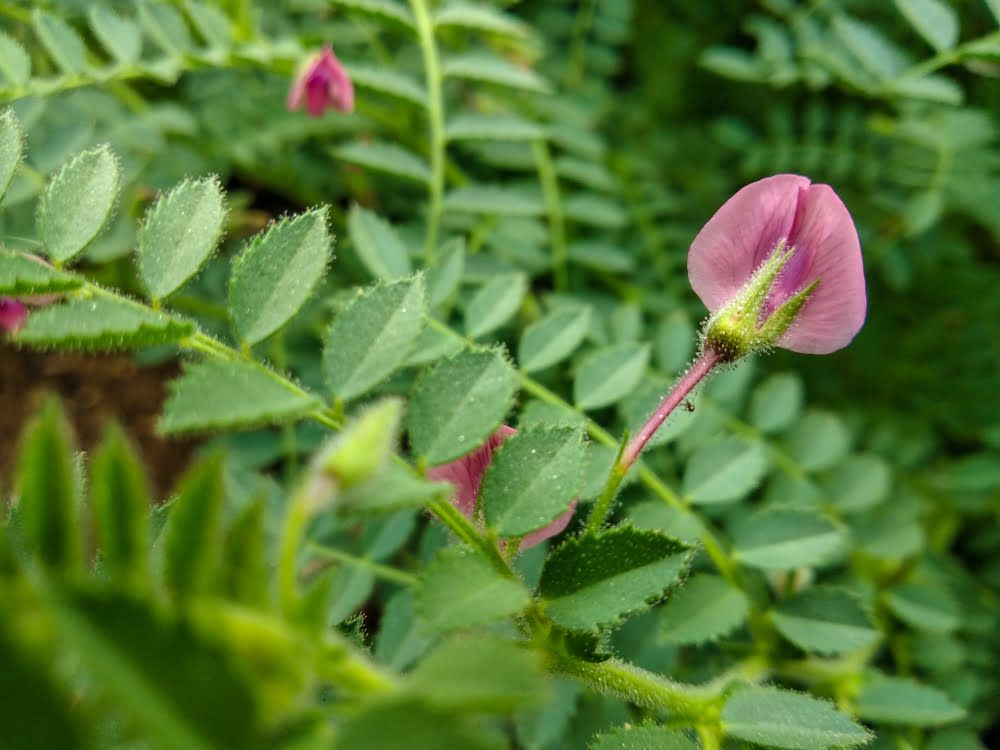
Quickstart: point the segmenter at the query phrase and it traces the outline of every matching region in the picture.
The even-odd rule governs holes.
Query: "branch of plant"
[[[534,158],[545,203],[549,222],[549,231],[556,291],[566,292],[568,288],[567,263],[567,247],[564,216],[558,179],[547,142],[543,139],[537,139],[532,144]]]

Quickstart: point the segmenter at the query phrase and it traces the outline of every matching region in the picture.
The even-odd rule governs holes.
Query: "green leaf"
[[[516,537],[540,529],[564,512],[579,491],[585,458],[584,446],[580,432],[573,428],[528,428],[508,438],[495,454],[483,478],[479,494],[487,523],[502,537]]]
[[[150,604],[117,595],[78,594],[72,598],[52,601],[59,636],[93,679],[94,688],[155,746],[167,750],[214,750],[218,748],[244,748],[256,745],[252,732],[259,721],[250,689],[237,674],[231,655],[200,639],[184,621],[169,621],[155,614]]]
[[[138,237],[138,271],[145,287],[153,299],[160,299],[174,292],[196,273],[214,251],[220,239],[226,214],[222,189],[214,176],[200,179],[184,181],[157,200],[147,213]]]
[[[64,303],[51,305],[35,311],[29,316],[26,325],[15,336],[15,341],[34,346],[55,346],[110,350],[171,343],[180,340],[192,332],[193,326],[176,318],[152,311],[127,300],[108,297],[96,297],[85,299],[72,299]]]
[[[414,28],[414,20],[408,8],[397,0],[332,0],[333,4],[348,8],[377,18],[389,20],[410,28]]]
[[[7,109],[0,116],[0,199],[1,201],[22,159],[24,148],[24,137],[19,120],[12,109]]]
[[[518,310],[527,291],[528,284],[526,276],[520,273],[496,275],[482,286],[467,304],[465,310],[465,330],[468,337],[478,338],[499,328],[510,320]]]
[[[441,711],[432,708],[415,698],[398,698],[391,701],[368,702],[363,710],[350,716],[339,729],[337,736],[337,746],[341,748],[368,748],[382,750],[440,750],[447,748],[466,750],[502,750],[510,745],[497,730],[489,729],[476,717]]]
[[[855,702],[856,711],[859,717],[872,721],[920,727],[933,727],[958,721],[966,715],[965,710],[951,701],[946,694],[935,688],[920,684],[907,678],[876,676],[862,689]]]
[[[311,295],[324,274],[330,258],[332,239],[327,229],[327,209],[319,208],[272,224],[263,235],[256,235],[234,262],[229,288],[229,306],[236,332],[244,343],[254,344],[268,337],[295,316]]]
[[[408,415],[409,436],[414,450],[431,465],[439,465],[455,459],[482,445],[499,426],[512,405],[517,386],[517,374],[501,353],[495,350],[463,351],[437,363],[418,381],[412,398]]]
[[[563,155],[556,160],[556,171],[561,178],[572,181],[599,191],[612,191],[616,188],[615,178],[607,168],[601,163]]]
[[[871,738],[868,732],[834,707],[831,703],[806,695],[769,687],[753,687],[735,693],[727,700],[722,713],[722,726],[727,735],[753,743],[790,750],[825,750],[829,748],[850,747],[867,743]]]
[[[405,362],[424,325],[426,307],[423,277],[419,275],[395,282],[371,287],[352,300],[335,318],[324,344],[323,364],[328,388],[340,399],[349,400],[363,394],[383,381]]]
[[[446,128],[446,137],[448,141],[467,140],[510,141],[533,141],[545,137],[545,131],[539,124],[516,116],[465,113],[455,116],[448,121]]]
[[[191,51],[194,45],[190,32],[180,12],[175,8],[163,2],[156,0],[139,0],[138,7],[138,18],[143,28],[161,49],[168,54],[181,56]]]
[[[646,369],[650,354],[649,344],[630,342],[602,348],[588,355],[581,362],[574,381],[573,393],[574,401],[579,408],[586,410],[598,409],[615,403],[629,394],[640,382]]]
[[[988,750],[980,740],[974,730],[968,729],[955,728],[936,732],[929,738],[924,750]]]
[[[158,428],[166,434],[245,428],[253,426],[278,423],[301,417],[321,407],[319,400],[300,390],[293,390],[273,372],[254,362],[237,361],[227,362],[210,359],[199,362],[187,362],[183,375],[169,383],[170,394],[166,401]]]
[[[596,736],[587,746],[587,750],[697,750],[700,746],[682,732],[653,724],[616,727],[609,732]]]
[[[168,589],[179,598],[206,593],[214,586],[220,560],[221,526],[222,505],[224,500],[223,467],[221,455],[216,453],[198,462],[182,479],[175,498],[169,506],[169,514],[163,534],[163,579]]]
[[[823,564],[842,549],[845,539],[844,531],[827,518],[809,511],[775,509],[755,512],[743,520],[733,531],[734,557],[742,563],[767,570],[786,570]]]
[[[895,587],[885,594],[886,603],[891,611],[901,620],[917,630],[943,634],[956,630],[961,624],[961,610],[947,590],[934,585],[922,583],[906,583]]]
[[[894,79],[900,76],[908,67],[909,61],[899,48],[872,25],[843,14],[836,14],[830,27],[866,71],[879,80]]]
[[[788,449],[794,460],[806,471],[818,471],[830,468],[843,459],[849,450],[850,436],[844,423],[833,413],[814,411],[806,414],[790,431],[787,436]]]
[[[555,623],[570,629],[591,631],[614,626],[628,616],[644,610],[662,598],[676,585],[687,568],[691,557],[690,548],[682,542],[655,531],[622,526],[570,539],[551,553],[544,563],[538,591],[546,601],[546,611]]]
[[[390,596],[386,602],[380,621],[379,631],[376,637],[373,650],[377,659],[393,670],[398,671],[406,669],[423,654],[434,641],[432,637],[425,634],[419,626],[414,613],[413,592],[409,589],[401,589]]]
[[[459,286],[465,266],[465,242],[463,238],[459,237],[446,242],[438,251],[438,263],[427,271],[427,281],[429,305],[435,307],[447,301],[455,292]]]
[[[442,72],[445,77],[456,78],[488,83],[545,94],[552,88],[543,77],[531,70],[516,66],[502,58],[477,52],[447,57],[442,64]]]
[[[454,0],[450,0],[434,14],[434,25],[439,28],[452,27],[468,30],[522,37],[530,36],[530,30],[519,18],[492,7]]]
[[[683,490],[692,503],[701,504],[730,502],[744,498],[759,485],[768,468],[768,460],[764,446],[756,442],[747,442],[738,438],[721,438],[701,446],[689,459],[684,475]]]
[[[465,213],[505,216],[529,217],[543,215],[545,210],[541,194],[534,189],[512,188],[493,185],[467,185],[450,191],[444,198],[445,211]]]
[[[21,87],[27,84],[31,76],[31,60],[28,54],[20,43],[4,32],[0,30],[0,72],[7,80],[11,87]]]
[[[552,366],[569,357],[581,344],[589,330],[591,318],[591,307],[568,305],[556,308],[543,317],[526,327],[521,337],[518,354],[522,369],[526,372],[535,372]]]
[[[449,711],[470,712],[506,713],[539,701],[543,692],[543,671],[539,652],[528,650],[525,645],[493,637],[475,636],[457,636],[446,641],[424,658],[408,676],[404,687],[430,705]]]
[[[828,495],[836,507],[842,512],[849,513],[867,510],[887,500],[891,485],[891,470],[887,463],[881,458],[875,455],[857,455],[851,457],[835,468],[833,472],[824,484]]]
[[[377,477],[356,487],[350,488],[338,497],[345,513],[370,514],[391,512],[408,508],[423,507],[433,500],[449,498],[453,491],[453,486],[447,483],[433,482],[416,477],[411,470],[393,462],[387,462]]]
[[[121,65],[130,65],[139,62],[142,50],[142,40],[140,30],[137,24],[133,21],[116,13],[112,10],[102,5],[92,5],[88,14],[88,19],[95,36],[108,53]]]
[[[15,252],[8,251],[0,248],[0,295],[18,296],[69,291],[80,286],[80,281],[31,257]]]
[[[465,548],[448,547],[442,550],[422,572],[419,585],[415,592],[415,610],[424,627],[430,632],[446,632],[497,621],[518,613],[531,602],[531,595],[521,582],[502,575],[480,556]]]
[[[147,517],[150,510],[150,498],[143,469],[137,455],[122,431],[117,425],[111,425],[93,459],[90,492],[103,568],[110,580],[127,589],[138,590],[148,585],[148,536]]]
[[[896,7],[913,27],[936,51],[943,52],[952,49],[959,40],[959,23],[956,11],[942,0],[895,0]]]
[[[426,108],[428,100],[426,93],[422,86],[409,76],[390,69],[376,68],[353,64],[348,64],[346,68],[354,85],[359,88],[368,89],[404,100]]]
[[[769,377],[755,389],[750,405],[750,419],[753,425],[764,433],[777,433],[788,427],[799,417],[804,401],[804,388],[800,377],[791,373],[779,373]]]
[[[412,270],[410,259],[407,250],[391,225],[376,214],[355,204],[351,207],[348,219],[348,231],[358,257],[374,278],[386,280],[393,280],[409,275]]]
[[[38,214],[40,236],[48,256],[58,263],[68,261],[84,250],[103,228],[117,199],[121,177],[121,171],[117,159],[106,145],[94,150],[83,152],[64,165],[51,179],[40,199]]]
[[[727,635],[744,623],[749,612],[749,601],[743,592],[732,587],[721,577],[709,574],[699,574],[694,576],[675,592],[662,610],[660,622],[660,632],[662,639],[670,643],[685,644],[698,644],[716,640]]]
[[[567,218],[578,223],[608,229],[619,229],[624,227],[628,221],[627,213],[618,203],[603,196],[587,193],[579,193],[570,196],[564,200],[564,213]]]
[[[16,479],[19,517],[32,557],[48,568],[62,572],[73,572],[81,563],[81,539],[76,498],[77,491],[73,461],[73,448],[69,429],[59,401],[49,396],[25,430],[19,450]]]
[[[334,149],[334,155],[342,160],[363,166],[373,170],[390,174],[409,179],[425,184],[429,183],[431,179],[430,167],[423,158],[395,144],[378,142],[354,141]]]
[[[879,641],[880,633],[858,601],[847,592],[834,588],[814,587],[783,601],[771,616],[776,628],[787,639],[804,650],[822,654],[843,654],[869,648]]]
[[[231,21],[220,8],[198,0],[184,0],[184,6],[187,14],[199,33],[211,47],[224,48],[230,47],[233,41],[234,30]]]
[[[997,23],[1000,24],[1000,0],[985,0],[985,2]]]
[[[226,531],[223,543],[223,555],[222,572],[225,592],[236,601],[254,607],[266,607],[269,595],[270,571],[265,542],[265,500],[261,497],[254,497],[233,519]]]
[[[86,59],[87,51],[83,41],[77,32],[62,19],[45,12],[36,7],[33,15],[32,22],[36,33],[46,51],[62,72],[68,75],[82,74],[88,67]]]

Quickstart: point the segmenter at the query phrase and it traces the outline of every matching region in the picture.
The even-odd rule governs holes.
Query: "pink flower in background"
[[[24,323],[28,314],[28,309],[22,302],[8,298],[0,298],[0,327],[11,333],[16,332]]]
[[[453,504],[469,519],[474,520],[479,488],[483,477],[492,460],[494,453],[507,438],[516,433],[515,429],[503,424],[487,440],[483,445],[470,453],[449,463],[429,469],[426,475],[432,480],[449,482],[456,488],[452,499]],[[520,547],[523,550],[535,546],[545,540],[562,532],[568,525],[573,515],[576,505],[575,499],[566,511],[543,528],[523,536]]]
[[[845,347],[860,330],[866,315],[866,288],[859,240],[850,213],[831,187],[798,175],[782,174],[760,180],[742,188],[719,209],[694,239],[687,259],[691,286],[713,315],[744,293],[753,277],[777,251],[791,251],[767,291],[756,322],[762,328],[773,313],[798,294],[816,284],[794,316],[793,321],[772,344],[800,353],[825,354]]]
[[[328,43],[319,54],[315,55],[303,65],[295,79],[287,100],[287,108],[292,111],[300,109],[304,101],[309,114],[314,117],[320,117],[328,107],[347,113],[354,112],[354,92],[353,85],[345,69],[333,52],[331,47]]]

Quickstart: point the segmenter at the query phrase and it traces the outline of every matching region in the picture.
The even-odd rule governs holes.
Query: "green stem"
[[[319,477],[311,476],[306,479],[304,484],[291,498],[279,541],[279,552],[277,578],[280,604],[283,612],[290,616],[294,614],[298,608],[300,597],[298,581],[298,554],[308,523],[321,499],[322,489],[333,491],[332,484],[322,483]]]
[[[568,254],[566,238],[564,217],[557,175],[547,143],[543,138],[533,142],[533,152],[548,216],[551,248],[556,290],[564,293],[568,288],[567,261]]]
[[[443,90],[442,76],[430,13],[425,0],[410,0],[410,5],[415,19],[424,66],[427,93],[430,136],[431,181],[429,186],[430,196],[425,243],[425,265],[429,267],[435,265],[439,228],[443,207],[445,160],[445,148]]]
[[[603,492],[593,507],[586,529],[588,533],[596,533],[602,528],[610,510],[618,489],[628,471],[629,466],[624,466],[622,462],[622,455],[628,439],[628,432],[626,431],[620,443],[616,457]]]
[[[474,524],[467,518],[448,500],[433,500],[426,506],[462,541],[468,545],[484,558],[499,572],[506,578],[514,579],[516,576],[502,556],[494,540],[484,536]]]
[[[576,20],[573,26],[568,65],[565,80],[567,89],[571,89],[580,84],[584,77],[586,70],[587,39],[591,27],[596,4],[596,0],[585,0],[584,7],[577,12]]]
[[[340,562],[361,569],[368,570],[376,576],[392,582],[408,587],[416,585],[418,581],[417,577],[387,565],[382,564],[367,558],[356,556],[337,548],[311,543],[307,545],[307,550],[317,556],[328,560]]]

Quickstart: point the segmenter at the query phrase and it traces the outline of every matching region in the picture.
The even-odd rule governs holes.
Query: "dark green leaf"
[[[215,585],[219,566],[221,535],[221,516],[224,492],[221,455],[214,454],[197,463],[182,480],[175,498],[171,503],[166,527],[163,533],[164,541],[163,577],[168,588],[179,598],[204,593]]]
[[[742,521],[733,531],[734,553],[736,559],[746,564],[767,570],[787,570],[799,567],[820,565],[842,549],[845,539],[844,530],[825,517],[810,511],[776,509],[753,513]]]
[[[372,703],[362,711],[353,715],[341,726],[337,739],[338,748],[368,748],[382,750],[441,750],[448,748],[467,750],[501,750],[509,745],[496,730],[489,729],[475,717],[440,712],[415,699],[404,699],[391,702]]]
[[[515,314],[519,308],[527,290],[527,279],[522,273],[497,275],[481,287],[465,307],[465,333],[471,338],[477,338],[493,331],[509,321]]]
[[[270,578],[265,546],[265,500],[256,496],[234,518],[226,531],[223,546],[223,563],[222,568],[226,592],[236,601],[252,606],[261,607],[267,604]]]
[[[886,603],[891,611],[904,622],[917,629],[935,633],[948,633],[958,628],[961,623],[961,613],[957,604],[947,590],[931,584],[921,583],[906,583],[889,590],[885,595]]]
[[[880,634],[868,615],[856,599],[844,591],[832,588],[814,587],[782,602],[772,615],[776,629],[787,639],[804,650],[824,654],[842,654],[869,648],[879,641]]]
[[[592,309],[588,306],[561,306],[525,328],[520,341],[518,356],[523,370],[528,373],[541,370],[556,364],[572,354],[582,342],[589,329]]]

